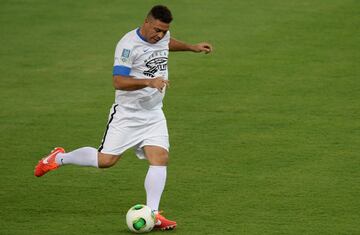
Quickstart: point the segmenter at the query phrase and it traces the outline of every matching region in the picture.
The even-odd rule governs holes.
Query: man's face
[[[143,27],[144,31],[143,29],[144,36],[148,42],[154,44],[161,40],[165,35],[169,29],[170,25],[170,24],[162,22],[162,21],[155,19],[154,19],[150,17],[145,20]]]

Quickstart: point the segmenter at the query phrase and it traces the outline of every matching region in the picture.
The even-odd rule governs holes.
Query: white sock
[[[167,167],[165,166],[149,166],[149,167],[145,180],[145,184],[144,182],[146,192],[147,200],[147,206],[148,206],[153,210],[158,211],[159,207],[161,196],[165,186],[167,174]]]
[[[55,158],[56,163],[61,165],[72,164],[82,166],[87,166],[98,167],[98,153],[97,149],[90,147],[82,147],[84,148],[80,148],[68,153],[61,153],[57,154],[56,159]]]

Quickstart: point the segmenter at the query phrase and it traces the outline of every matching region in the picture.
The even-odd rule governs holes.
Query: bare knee
[[[161,147],[155,146],[144,146],[144,149],[146,157],[148,160],[150,165],[159,166],[164,166],[168,165],[169,158],[167,150]]]
[[[119,160],[121,156],[112,155],[110,154],[98,153],[98,167],[101,168],[107,168],[111,167],[116,164],[118,160]]]

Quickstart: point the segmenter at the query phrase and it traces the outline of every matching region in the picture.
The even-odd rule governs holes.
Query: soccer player
[[[92,147],[83,147],[68,153],[61,147],[57,147],[46,157],[40,160],[35,168],[35,176],[40,177],[50,171],[71,163],[80,166],[90,166],[100,168],[107,168],[113,166],[127,149],[134,148],[139,159],[148,159],[149,167],[145,180],[146,201],[148,206],[154,210],[157,220],[156,227],[163,230],[176,228],[176,222],[167,219],[158,212],[161,196],[166,183],[169,145],[168,133],[166,120],[162,110],[162,103],[165,93],[165,88],[169,85],[167,64],[169,51],[186,51],[210,53],[213,47],[208,43],[204,42],[192,45],[171,38],[169,28],[173,17],[167,6],[157,5],[150,10],[142,26],[125,34],[116,46],[113,70],[113,83],[115,90],[115,102],[111,107],[105,132],[100,146],[98,150]]]

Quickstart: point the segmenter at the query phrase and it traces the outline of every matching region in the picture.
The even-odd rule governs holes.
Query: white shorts
[[[131,110],[123,107],[115,103],[110,110],[108,122],[103,139],[98,151],[102,153],[114,155],[120,155],[130,148],[134,148],[137,156],[141,159],[145,159],[145,154],[142,147],[149,145],[162,147],[169,152],[169,140],[166,120],[162,109],[138,111]]]

